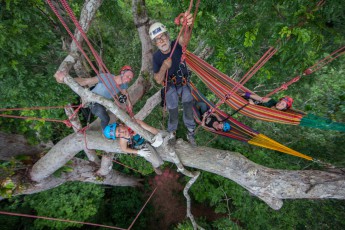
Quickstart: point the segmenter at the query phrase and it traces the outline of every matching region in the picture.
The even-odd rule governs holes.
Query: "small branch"
[[[187,206],[187,217],[191,220],[194,229],[203,229],[203,228],[199,226],[196,222],[192,213],[191,212],[191,201],[190,197],[188,193],[189,189],[192,185],[197,179],[199,177],[200,173],[199,171],[193,172],[189,171],[186,169],[185,168],[181,162],[174,149],[169,145],[168,144],[168,149],[169,155],[177,167],[179,172],[180,172],[185,175],[192,178],[186,185],[184,189],[183,193],[186,198]],[[166,137],[165,141],[168,141]]]
[[[135,116],[136,119],[144,120],[152,111],[161,101],[161,99],[160,90],[159,90],[152,96],[148,99],[147,99],[145,104],[142,108]]]
[[[194,217],[191,212],[191,199],[188,193],[188,192],[190,188],[194,183],[197,179],[199,177],[200,173],[201,172],[197,171],[195,173],[194,171],[194,176],[186,185],[183,191],[184,196],[186,197],[187,203],[187,217],[191,220],[193,227],[195,230],[197,229],[204,230],[204,228],[203,228],[197,224],[194,218]]]
[[[111,153],[107,152],[102,155],[101,165],[100,169],[95,173],[98,175],[103,176],[107,175],[111,172],[113,164],[113,160],[115,153]]]
[[[71,107],[65,107],[65,112],[68,117],[70,117],[70,121],[72,124],[73,129],[76,134],[79,135],[83,135],[83,134],[79,132],[82,128],[82,126],[78,116],[76,115],[72,117],[71,117],[74,113],[75,112],[73,108]],[[94,162],[99,165],[100,163],[100,162],[99,158],[98,158],[95,150],[88,149],[85,145],[83,149],[85,153],[90,161]]]

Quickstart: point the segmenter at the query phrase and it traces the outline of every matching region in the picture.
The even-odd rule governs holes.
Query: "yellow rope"
[[[249,139],[248,143],[254,145],[267,148],[278,151],[288,154],[298,157],[303,158],[307,160],[313,160],[313,158],[298,152],[283,145],[277,142],[262,134],[259,134],[250,140]]]

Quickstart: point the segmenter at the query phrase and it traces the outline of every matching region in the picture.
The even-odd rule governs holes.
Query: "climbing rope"
[[[65,120],[57,119],[45,118],[31,117],[27,116],[23,116],[4,114],[0,114],[0,117],[12,118],[28,120],[33,120],[53,122],[63,123],[68,127],[74,127],[70,120],[74,117],[75,117],[79,110],[81,109],[82,105],[83,104],[76,106],[40,106],[29,108],[30,107],[20,108],[1,108],[0,111],[5,111],[3,112],[9,111],[13,111],[32,110],[38,110],[49,109],[68,108],[77,108],[72,115]]]
[[[30,218],[39,219],[49,220],[56,221],[71,223],[93,226],[98,227],[102,227],[111,229],[126,230],[128,229],[125,229],[121,228],[112,226],[97,224],[94,223],[77,221],[64,219],[58,218],[54,218],[50,217],[33,215],[17,213],[12,212],[0,211],[0,214],[12,216],[17,216]]]
[[[60,0],[61,3],[70,17],[73,22],[86,42],[95,58],[101,71],[105,76],[110,84],[111,88],[112,88],[113,92],[116,92],[115,88],[112,83],[111,84],[110,77],[111,75],[109,71],[106,67],[102,60],[91,44],[85,33],[68,4],[66,0]],[[50,7],[58,18],[66,30],[75,43],[79,50],[83,55],[97,76],[101,76],[99,72],[95,67],[85,52],[76,38],[68,27],[66,23],[55,7],[52,3],[51,0],[47,0],[47,2]],[[99,77],[103,84],[114,100],[116,104],[120,107],[117,94],[114,95],[103,79]],[[130,111],[126,106],[127,111],[131,116],[133,115],[132,111]],[[116,86],[119,90],[120,92],[121,88],[115,81]]]
[[[156,187],[151,194],[138,213],[135,218],[132,222],[130,226],[126,229],[113,226],[97,224],[88,222],[77,221],[65,219],[48,217],[44,216],[31,215],[27,214],[16,213],[12,212],[0,211],[0,214],[12,216],[17,216],[30,218],[39,219],[49,220],[54,221],[58,221],[63,222],[80,224],[85,225],[93,226],[98,227],[102,227],[112,229],[125,230],[129,230],[131,229],[138,218],[156,191],[158,187]]]
[[[300,80],[302,76],[306,76],[311,74],[319,70],[326,65],[345,53],[345,46],[344,46],[340,48],[316,63],[312,66],[308,68],[305,71],[304,70],[302,75],[297,76],[289,81],[283,84],[279,87],[274,90],[265,96],[266,98],[271,96],[278,92],[285,90],[287,90],[289,86],[296,82]]]

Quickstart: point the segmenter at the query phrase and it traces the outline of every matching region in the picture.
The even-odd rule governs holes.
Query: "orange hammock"
[[[257,119],[269,122],[273,122],[285,124],[296,125],[318,128],[335,130],[345,132],[345,125],[341,123],[336,123],[324,118],[317,117],[313,115],[308,115],[302,111],[291,109],[286,111],[282,111],[262,106],[249,104],[248,101],[241,96],[244,92],[252,92],[245,87],[239,84],[228,76],[215,68],[189,51],[186,51],[186,62],[188,66],[207,86],[214,94],[231,107],[246,116]],[[234,87],[237,87],[237,93],[233,92]]]
[[[285,153],[291,155],[309,160],[314,160],[312,157],[305,155],[285,146],[262,134],[245,125],[228,115],[224,112],[216,108],[215,105],[208,101],[196,88],[191,82],[190,85],[192,89],[192,94],[196,102],[204,102],[209,108],[215,108],[215,111],[221,118],[226,119],[230,124],[231,128],[229,132],[217,131],[211,128],[203,126],[204,129],[210,132],[226,137],[248,143],[254,145]],[[194,118],[196,122],[200,125],[201,121],[198,113],[196,108],[194,106]]]

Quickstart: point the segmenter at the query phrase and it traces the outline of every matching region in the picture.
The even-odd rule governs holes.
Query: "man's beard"
[[[170,40],[167,40],[166,44],[168,44],[164,46],[162,45],[158,45],[159,50],[163,51],[161,52],[165,52],[169,51],[170,47]]]

